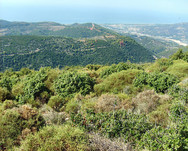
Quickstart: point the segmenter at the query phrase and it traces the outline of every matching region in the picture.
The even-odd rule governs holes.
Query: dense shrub
[[[60,151],[64,150],[69,151],[83,151],[87,150],[87,136],[83,131],[78,128],[75,128],[69,125],[66,125],[62,126],[49,126],[45,127],[38,132],[33,135],[31,133],[25,140],[21,142],[21,145],[18,150],[31,151],[31,150],[34,151]]]
[[[59,111],[62,106],[66,103],[66,101],[63,97],[56,95],[58,96],[51,96],[48,102],[48,105],[54,109],[54,110]]]
[[[160,96],[153,91],[151,90],[148,90],[144,91],[140,93],[134,98],[132,99],[134,106],[134,112],[144,113],[149,114],[147,113],[151,112],[157,108],[160,104]]]
[[[4,88],[0,87],[0,102],[1,102],[8,98],[9,92],[6,88]]]
[[[94,89],[97,95],[101,95],[103,93],[113,92],[114,93],[118,93],[122,91],[123,93],[124,88],[125,88],[130,85],[132,84],[133,80],[138,73],[142,72],[142,71],[135,69],[128,69],[130,70],[123,71],[116,73],[114,73],[105,79],[102,83],[95,85]]]
[[[180,86],[179,85],[175,85],[171,87],[168,91],[169,94],[176,98],[185,102],[186,104],[188,101],[188,89]]]
[[[95,71],[102,67],[101,65],[95,65],[89,64],[85,67],[88,68],[90,70],[95,70]]]
[[[115,64],[110,66],[110,67],[104,70],[100,73],[100,77],[105,78],[113,73],[123,71],[121,70],[136,69],[140,69],[141,71],[142,67],[140,66],[135,64],[127,63],[120,63],[116,65]]]
[[[20,135],[21,133],[21,125],[22,121],[21,120],[20,115],[17,111],[8,109],[4,113],[0,113],[0,150],[7,150],[16,145],[16,140],[19,134]]]
[[[109,112],[100,113],[88,112],[87,114],[83,114],[79,113],[75,115],[76,114],[72,114],[71,118],[75,125],[80,125],[78,126],[84,127],[89,131],[95,131],[103,134],[111,138],[116,137],[123,137],[127,143],[127,141],[134,142],[142,137],[141,136],[148,130],[151,129],[151,124],[147,121],[145,116],[141,115],[132,114],[128,114],[125,110],[121,110],[123,111]]]
[[[85,74],[81,74],[73,72],[66,72],[68,73],[61,74],[55,82],[54,85],[55,90],[56,94],[60,95],[61,96],[65,97],[73,95],[78,92],[82,94],[83,95],[89,94],[92,90],[93,92],[93,87],[95,83],[94,80],[87,75]]]
[[[36,97],[40,95],[40,93],[46,90],[44,82],[47,76],[46,73],[45,68],[41,68],[40,71],[37,72],[32,74],[32,75],[27,76],[25,80],[24,78],[24,83],[23,90],[24,94],[17,96],[19,100],[19,101],[21,104],[28,103],[28,100],[32,100],[34,101]],[[29,103],[31,103],[30,101]]]
[[[104,94],[100,96],[96,102],[95,106],[95,110],[98,112],[108,112],[119,109],[120,107],[120,99],[118,98],[119,97],[111,94]]]
[[[170,57],[171,60],[177,60],[181,59],[188,62],[188,53],[187,52],[183,52],[183,51],[184,50],[180,49],[178,51],[171,56]]]
[[[148,85],[153,88],[154,88],[156,92],[162,92],[162,93],[166,92],[169,88],[175,84],[176,84],[180,81],[179,80],[176,76],[170,74],[164,73],[147,73],[143,72],[139,74],[138,74],[134,80],[133,82],[134,86],[138,87],[142,87],[144,85]]]
[[[152,151],[161,150],[166,150],[171,151],[178,150],[182,150],[182,140],[180,133],[174,128],[163,128],[159,126],[160,127],[155,127],[152,129],[146,132],[142,137],[138,144],[139,146],[139,150],[144,149],[148,149]]]
[[[174,60],[176,61],[172,61],[174,62],[173,65],[170,66],[167,70],[167,72],[176,76],[180,78],[187,77],[188,75],[188,62],[186,62],[182,60]]]
[[[173,66],[173,61],[169,59],[165,58],[160,58],[162,59],[158,59],[154,62],[156,63],[151,64],[147,69],[146,67],[146,71],[151,72],[163,72],[167,70],[172,64]]]

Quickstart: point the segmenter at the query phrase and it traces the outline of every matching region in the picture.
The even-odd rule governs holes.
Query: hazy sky
[[[0,19],[3,19],[11,21],[27,21],[31,22],[44,21],[55,21],[61,23],[73,23],[77,22],[82,23],[86,22],[105,23],[169,23],[188,22],[188,0],[0,0]]]

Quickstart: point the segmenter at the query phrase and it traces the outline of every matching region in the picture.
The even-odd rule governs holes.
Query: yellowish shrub
[[[95,108],[97,112],[109,112],[120,108],[120,101],[119,97],[116,96],[111,94],[105,94],[101,95],[98,99],[96,103]]]

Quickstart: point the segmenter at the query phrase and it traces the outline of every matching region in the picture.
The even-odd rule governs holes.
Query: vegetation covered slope
[[[58,23],[52,22],[38,22],[34,23],[22,22],[11,22],[3,20],[0,20],[0,35],[36,35],[40,36],[43,35],[47,36],[48,35],[55,36],[59,36],[77,38],[87,38],[99,36],[104,36],[104,35],[108,36],[116,34],[116,33],[110,30],[100,26],[99,25],[90,23],[82,24],[63,25]]]
[[[103,26],[107,28],[111,29],[121,34],[129,36],[136,40],[137,42],[149,50],[155,53],[155,55],[159,58],[163,57],[167,57],[167,58],[178,50],[178,48],[182,48],[186,50],[187,51],[188,49],[184,46],[188,45],[188,34],[187,36],[188,30],[188,23],[180,23],[178,24],[143,24],[145,25],[139,24],[116,24],[112,25],[104,24]]]
[[[186,151],[188,147],[188,55],[180,50],[168,59],[158,59],[154,63],[138,65],[140,64],[124,63],[114,64],[110,66],[94,65],[88,65],[84,67],[78,66],[67,67],[62,69],[46,67],[37,71],[26,68],[16,71],[10,69],[0,73],[0,150],[23,150],[27,151],[36,150],[49,150],[54,151],[58,150],[77,151],[120,150],[134,150],[145,151],[143,150],[160,151],[164,150],[175,151],[173,150]],[[182,69],[176,72],[178,67]]]
[[[67,65],[71,66],[72,65],[102,64],[110,64],[129,61],[134,62],[150,62],[154,60],[152,53],[151,53],[132,39],[128,37],[123,37],[117,36],[112,38],[108,37],[104,37],[104,39],[95,39],[97,40],[89,39],[76,39],[59,37],[47,36],[2,36],[0,42],[0,71],[4,70],[8,68],[12,68],[18,70],[24,67],[34,69],[38,69],[45,66],[58,67],[56,66],[62,67]]]

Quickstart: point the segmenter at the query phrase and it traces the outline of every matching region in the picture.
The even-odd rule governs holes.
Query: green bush
[[[0,150],[7,150],[11,148],[15,145],[19,145],[19,141],[22,136],[21,136],[24,129],[28,129],[33,132],[37,131],[40,128],[45,125],[45,121],[44,120],[38,112],[37,110],[30,107],[26,105],[20,106],[19,108],[17,107],[11,108],[16,105],[12,104],[7,104],[13,102],[9,100],[10,101],[5,101],[3,104],[3,109],[4,109],[0,114]]]
[[[66,102],[64,98],[60,96],[51,96],[48,102],[48,105],[54,109],[54,110],[59,111],[60,109]]]
[[[174,62],[173,65],[170,66],[167,70],[167,72],[176,76],[180,78],[187,77],[188,75],[188,62],[186,62],[182,60],[174,60],[176,61],[172,61]]]
[[[165,92],[171,87],[175,84],[176,84],[180,81],[179,80],[176,76],[170,74],[164,73],[147,73],[143,72],[139,74],[138,74],[134,80],[133,82],[134,86],[138,87],[142,87],[144,85],[148,85],[153,88],[154,88],[156,92],[160,92],[164,93]]]
[[[94,131],[98,133],[102,133],[110,138],[114,138],[122,137],[124,138],[126,142],[133,142],[133,143],[137,140],[139,140],[144,133],[148,130],[152,128],[152,125],[149,123],[144,115],[129,114],[124,110],[120,111],[110,112],[99,113],[95,113],[91,111],[87,111],[87,113],[83,113],[73,114],[71,115],[71,119],[75,124],[75,125],[83,127],[87,130],[90,131]]]
[[[90,70],[95,70],[95,71],[102,67],[101,65],[97,65],[89,64],[85,67],[88,68]]]
[[[144,134],[139,142],[138,141],[139,150],[144,149],[148,149],[152,151],[161,150],[166,150],[171,151],[178,150],[182,150],[182,141],[180,133],[175,129],[173,128],[163,128],[159,126],[157,127],[155,127],[149,131],[148,131]]]
[[[26,139],[21,142],[21,145],[18,150],[31,151],[56,151],[60,150],[59,151],[65,150],[68,151],[83,151],[87,150],[87,136],[83,131],[78,128],[75,128],[69,125],[66,125],[62,126],[49,126],[45,127],[38,132],[33,135],[31,133]]]
[[[173,85],[168,91],[169,94],[178,99],[185,102],[186,103],[188,103],[188,89],[186,88],[181,87],[178,85]]]
[[[16,145],[16,140],[19,134],[20,136],[21,132],[21,123],[22,123],[20,115],[17,111],[9,109],[2,113],[0,113],[0,150],[7,150],[11,148],[15,145]]]
[[[93,87],[95,83],[94,80],[87,75],[86,74],[82,74],[73,72],[66,72],[68,73],[61,74],[55,82],[54,85],[55,90],[56,94],[57,94],[64,97],[71,96],[72,96],[76,93],[81,93],[83,95],[89,94],[92,90],[93,92]]]
[[[8,98],[9,92],[6,88],[4,88],[0,87],[0,102],[1,102]]]
[[[105,78],[113,73],[118,72],[125,70],[132,69],[140,69],[141,71],[142,67],[140,66],[135,64],[127,63],[120,63],[116,65],[114,64],[109,67],[101,72],[100,75],[100,77]]]
[[[150,66],[146,68],[146,71],[153,72],[163,72],[167,70],[172,64],[173,66],[173,61],[169,59],[165,58],[160,58],[162,59],[158,59],[154,62],[156,63],[151,64]]]
[[[41,95],[39,94],[46,90],[46,88],[44,82],[47,76],[46,73],[45,69],[41,68],[40,71],[37,72],[27,76],[25,80],[24,78],[24,82],[23,91],[25,93],[19,96],[18,97],[19,101],[21,104],[28,103],[28,100],[35,100],[36,97]]]
[[[94,89],[97,95],[101,95],[103,93],[113,92],[114,93],[118,93],[124,90],[124,88],[127,88],[125,87],[131,85],[133,80],[138,73],[142,72],[142,71],[135,69],[128,69],[130,70],[123,71],[116,73],[111,74],[110,76],[105,79],[102,83],[95,85]]]

